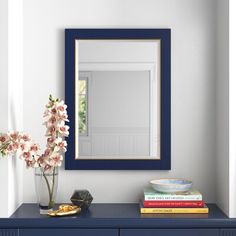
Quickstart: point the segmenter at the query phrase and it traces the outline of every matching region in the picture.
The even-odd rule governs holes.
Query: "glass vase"
[[[40,210],[40,214],[46,214],[50,211],[54,209],[53,208],[55,204],[55,200],[57,192],[58,182],[58,167],[54,167],[49,170],[46,170],[46,171],[42,168],[36,168],[35,171],[35,183],[37,198]]]

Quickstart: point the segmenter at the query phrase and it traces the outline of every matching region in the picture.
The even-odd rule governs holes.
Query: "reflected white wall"
[[[89,73],[91,75],[88,79],[88,136],[80,136],[79,141],[80,149],[80,156],[112,156],[130,156],[150,156],[150,76],[148,71],[94,71]]]

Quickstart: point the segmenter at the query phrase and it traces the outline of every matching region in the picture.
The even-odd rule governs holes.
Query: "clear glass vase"
[[[55,167],[51,169],[46,171],[42,168],[36,168],[35,171],[35,183],[37,198],[40,210],[40,214],[46,214],[50,211],[54,209],[53,208],[55,204],[55,200],[57,192],[58,182],[58,167]]]

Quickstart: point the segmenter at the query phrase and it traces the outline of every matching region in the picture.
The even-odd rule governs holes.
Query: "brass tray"
[[[58,210],[48,212],[48,215],[52,217],[69,216],[77,214],[81,212],[81,208],[76,206],[68,205],[60,205]]]

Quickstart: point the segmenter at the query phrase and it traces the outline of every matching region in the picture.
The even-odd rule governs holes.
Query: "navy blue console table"
[[[24,204],[9,218],[0,218],[0,236],[87,236],[171,236],[236,236],[236,219],[230,219],[214,204],[208,204],[210,210],[208,214],[200,214],[168,215],[158,214],[154,215],[150,214],[141,215],[139,212],[139,204],[92,204],[88,211],[83,212],[76,216],[71,217],[51,218],[47,216],[43,216],[39,214],[39,210],[36,204]]]

